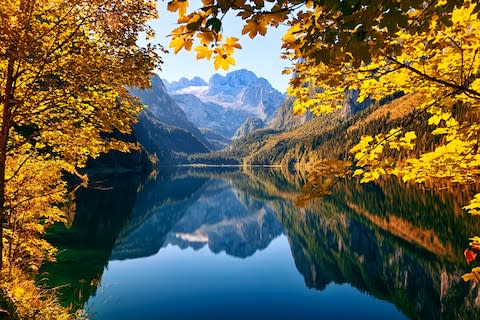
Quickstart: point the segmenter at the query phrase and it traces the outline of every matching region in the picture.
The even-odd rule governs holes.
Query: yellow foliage
[[[224,49],[225,47],[225,51],[230,55],[234,53],[235,49],[241,49],[241,45],[238,42],[239,39],[235,37],[227,37],[223,46]]]
[[[248,34],[250,38],[254,39],[256,35],[259,34],[263,36],[266,34],[267,30],[267,22],[265,19],[259,18],[257,19],[252,19],[248,20],[247,24],[243,27],[242,32],[242,34]]]
[[[188,1],[184,0],[180,1],[170,1],[167,6],[167,9],[172,12],[178,12],[179,17],[181,17],[185,16],[186,11],[188,7]]]
[[[62,307],[58,301],[54,290],[50,290],[39,288],[33,280],[29,279],[29,275],[14,267],[10,273],[2,272],[2,280],[0,288],[7,299],[14,304],[16,312],[20,319],[51,319],[60,320],[87,319],[86,314],[81,310],[74,312],[68,308]]]
[[[470,242],[470,246],[475,245],[473,244],[477,244],[480,245],[480,237],[476,236],[468,239],[472,242]]]
[[[2,246],[0,270],[3,266],[2,286],[17,307],[22,319],[69,319],[74,317],[43,293],[28,277],[34,275],[44,261],[55,259],[56,249],[42,238],[49,226],[57,222],[66,222],[62,207],[68,198],[67,185],[61,178],[67,173],[74,174],[86,182],[86,178],[77,173],[77,169],[85,166],[87,160],[110,150],[126,151],[133,145],[103,136],[117,132],[128,134],[142,107],[130,94],[127,88],[149,86],[150,73],[160,62],[156,46],[138,47],[137,40],[142,33],[150,37],[154,34],[147,22],[157,16],[155,0],[103,0],[97,1],[65,0],[9,1],[2,0],[0,5],[0,91],[2,95],[0,101],[0,211]]]
[[[480,282],[480,267],[477,267],[473,268],[471,273],[464,274],[461,278],[466,282],[469,281],[476,281]]]
[[[197,59],[204,59],[210,60],[213,53],[213,51],[209,49],[206,45],[200,45],[196,47],[195,50],[197,53],[196,58],[197,56]]]
[[[480,215],[480,193],[477,193],[471,201],[469,205],[463,207],[463,209],[467,210],[470,214],[475,215]],[[470,240],[474,241],[479,242],[480,238],[473,238]]]
[[[225,53],[224,54],[220,53],[215,54],[214,63],[215,70],[217,70],[221,68],[224,70],[228,70],[230,66],[231,65],[235,65],[235,61],[234,58]]]
[[[170,43],[169,46],[169,47],[174,49],[174,53],[177,54],[181,49],[185,48],[186,50],[190,50],[192,46],[192,41],[191,39],[177,38],[173,38]]]

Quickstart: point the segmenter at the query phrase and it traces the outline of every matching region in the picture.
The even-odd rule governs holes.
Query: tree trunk
[[[7,146],[9,138],[9,132],[12,125],[12,109],[14,105],[14,71],[15,59],[11,54],[8,62],[6,84],[2,101],[3,105],[3,110],[1,126],[0,147],[0,273],[3,268],[4,263],[3,254],[4,249],[3,240],[3,231],[5,220],[6,209],[5,204],[5,180],[7,156]]]

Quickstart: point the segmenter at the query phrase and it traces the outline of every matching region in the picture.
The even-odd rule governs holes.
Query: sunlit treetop
[[[0,273],[4,262],[38,268],[44,258],[51,255],[53,248],[37,237],[53,222],[65,221],[59,206],[67,199],[67,185],[61,178],[67,172],[78,174],[77,168],[85,166],[86,161],[112,149],[126,151],[130,144],[116,139],[121,133],[130,134],[132,124],[137,120],[141,107],[137,100],[129,94],[128,87],[148,87],[151,74],[161,61],[156,46],[138,46],[140,37],[154,35],[148,24],[149,20],[157,17],[156,2],[149,0],[0,0],[0,240]]]
[[[109,148],[99,134],[116,130],[127,134],[139,111],[139,106],[129,94],[126,88],[136,86],[148,86],[150,74],[160,63],[157,49],[153,46],[140,47],[137,43],[142,33],[152,37],[153,32],[146,22],[157,16],[155,1],[143,0],[1,0],[0,5],[0,109],[6,111],[0,120],[8,131],[8,151],[14,152],[26,144],[45,153],[66,159],[73,165],[83,165],[88,157],[95,156]]]
[[[291,27],[284,39],[285,56],[292,59],[308,58],[317,64],[321,62],[332,64],[350,61],[355,66],[370,62],[371,58],[383,54],[398,54],[401,50],[401,45],[385,47],[384,43],[400,32],[421,33],[431,28],[430,20],[437,20],[435,29],[439,30],[451,24],[451,14],[454,8],[468,3],[468,1],[353,1],[291,1],[237,0],[233,1],[223,0],[202,0],[202,7],[189,11],[189,1],[171,0],[168,4],[168,9],[173,12],[177,12],[179,26],[171,32],[172,40],[170,46],[177,52],[182,49],[190,50],[194,48],[203,52],[209,50],[212,54],[201,54],[196,57],[209,59],[214,56],[215,68],[221,67],[218,60],[230,57],[232,52],[223,46],[230,37],[222,36],[222,21],[225,15],[234,14],[244,21],[242,33],[252,38],[265,35],[269,28],[284,24]]]

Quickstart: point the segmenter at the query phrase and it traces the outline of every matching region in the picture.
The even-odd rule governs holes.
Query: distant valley
[[[145,108],[140,115],[138,123],[134,125],[134,134],[132,139],[137,141],[143,148],[143,152],[160,164],[172,164],[185,163],[190,155],[204,154],[227,149],[233,141],[257,129],[263,128],[267,122],[272,120],[285,102],[285,95],[274,89],[267,80],[256,76],[253,72],[246,70],[239,70],[228,73],[224,76],[216,74],[210,78],[208,82],[198,76],[190,80],[183,78],[177,81],[171,82],[163,80],[157,75],[152,76],[152,88],[141,90],[132,89],[131,93],[138,98]],[[123,163],[127,161],[116,161]]]
[[[388,103],[393,99],[393,105],[387,106],[393,111],[403,109],[402,113],[409,114],[409,96],[394,100],[392,96],[381,103],[376,103],[368,99],[362,103],[356,103],[357,93],[352,91],[346,92],[343,106],[336,112],[316,117],[309,112],[296,116],[292,111],[293,100],[272,87],[268,81],[247,70],[239,70],[228,73],[224,76],[216,74],[207,81],[199,77],[170,82],[162,79],[157,75],[153,75],[151,88],[143,90],[130,90],[145,106],[134,129],[134,134],[129,139],[138,142],[142,147],[143,156],[129,157],[119,161],[121,155],[107,156],[109,165],[113,163],[128,167],[128,162],[142,161],[142,164],[132,162],[130,165],[137,168],[145,164],[146,158],[160,165],[193,164],[223,165],[227,164],[270,165],[292,166],[322,159],[348,159],[348,150],[362,134],[373,133],[381,126],[391,127],[402,118],[385,112],[379,105]],[[353,132],[348,140],[342,132]]]

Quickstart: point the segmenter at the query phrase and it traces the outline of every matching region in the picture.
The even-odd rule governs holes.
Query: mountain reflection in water
[[[301,175],[263,168],[231,169],[202,169],[185,168],[159,174],[156,178],[143,178],[136,175],[124,175],[92,178],[113,189],[85,189],[77,193],[75,219],[70,229],[55,225],[49,240],[62,249],[57,264],[46,265],[43,270],[49,286],[69,285],[60,289],[63,303],[86,308],[93,319],[186,319],[265,318],[288,319],[310,317],[320,318],[411,319],[476,319],[480,310],[480,293],[475,285],[464,282],[458,277],[468,269],[461,257],[466,240],[478,230],[480,222],[462,212],[461,207],[468,199],[466,194],[436,193],[393,181],[364,185],[354,181],[343,181],[336,185],[331,196],[309,201],[304,208],[295,207],[295,199],[302,193],[304,181]]]

